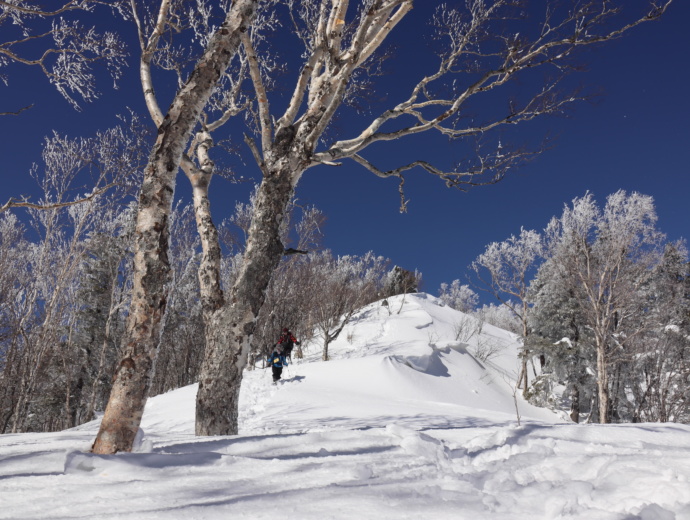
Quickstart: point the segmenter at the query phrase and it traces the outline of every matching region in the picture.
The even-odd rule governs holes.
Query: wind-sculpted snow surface
[[[274,388],[265,370],[246,372],[241,395],[240,436],[194,438],[194,385],[150,399],[143,421],[138,453],[98,456],[87,453],[99,425],[95,422],[61,433],[0,436],[0,518],[15,519],[324,519],[487,519],[690,520],[690,427],[676,424],[573,425],[551,412],[517,401],[521,420],[518,426],[512,387],[517,365],[516,336],[486,325],[481,335],[456,339],[461,314],[424,295],[407,295],[400,314],[401,298],[389,299],[391,312],[375,304],[364,309],[330,349],[334,360],[321,363],[318,345],[308,346],[307,358],[290,367],[283,382]],[[482,342],[491,340],[502,345],[501,353],[485,362],[475,355]]]

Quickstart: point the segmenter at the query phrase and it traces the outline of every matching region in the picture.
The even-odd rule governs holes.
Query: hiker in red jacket
[[[283,328],[282,332],[278,341],[276,345],[281,345],[283,348],[283,353],[286,358],[291,362],[291,353],[294,346],[300,344],[288,328]]]

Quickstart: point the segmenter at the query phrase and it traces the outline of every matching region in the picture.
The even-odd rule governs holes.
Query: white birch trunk
[[[198,271],[203,316],[206,328],[208,327],[213,314],[221,308],[225,302],[220,281],[221,258],[222,254],[217,229],[212,218],[209,196],[209,188],[213,173],[213,164],[208,155],[208,151],[212,144],[211,135],[204,130],[197,134],[196,138],[200,143],[197,148],[197,154],[201,168],[195,168],[191,162],[185,162],[182,166],[192,185],[193,201],[197,228],[202,248],[202,256]]]
[[[609,396],[608,379],[605,338],[601,338],[597,337],[597,386],[599,402],[599,423],[604,424],[609,423]]]
[[[199,116],[220,76],[226,69],[239,44],[239,34],[246,30],[254,15],[256,0],[236,0],[225,22],[212,38],[209,45],[186,84],[176,96],[158,131],[158,137],[145,172],[139,203],[135,235],[134,286],[124,342],[124,354],[116,373],[112,391],[99,432],[92,449],[94,453],[107,454],[131,450],[142,417],[150,383],[152,379],[160,333],[167,302],[167,286],[170,268],[168,259],[169,229],[168,220],[171,210],[177,172],[186,146]]]

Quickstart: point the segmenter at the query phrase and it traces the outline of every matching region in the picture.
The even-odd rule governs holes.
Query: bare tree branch
[[[248,58],[249,70],[256,94],[256,100],[259,110],[259,116],[261,140],[262,149],[266,152],[270,147],[272,136],[272,130],[270,116],[270,110],[265,86],[263,82],[259,65],[259,61],[254,49],[251,39],[251,35],[246,32],[241,34],[241,40],[246,54]]]
[[[400,212],[406,212],[408,200],[405,199],[404,190],[404,172],[419,167],[445,181],[446,186],[458,189],[462,191],[468,191],[471,187],[484,186],[495,184],[502,180],[511,168],[538,155],[542,151],[504,150],[499,146],[497,153],[483,154],[477,151],[475,155],[476,163],[472,166],[462,170],[457,167],[452,170],[444,170],[426,161],[418,160],[390,170],[385,171],[381,170],[359,155],[348,157],[381,178],[396,177],[400,179],[399,191],[401,198]],[[491,177],[487,179],[485,175],[491,171]]]
[[[79,108],[77,97],[89,102],[99,96],[95,86],[95,76],[92,66],[97,62],[104,62],[115,82],[120,78],[127,54],[124,43],[116,33],[108,31],[101,34],[92,28],[82,26],[77,18],[79,11],[91,11],[97,6],[103,6],[116,11],[120,10],[123,0],[104,2],[97,0],[68,1],[55,11],[44,11],[23,0],[12,2],[0,1],[0,24],[12,25],[1,32],[6,36],[0,41],[0,67],[10,62],[38,67],[66,100],[75,108]],[[18,32],[17,37],[11,35]],[[70,11],[70,17],[65,16]]]
[[[507,115],[479,125],[472,125],[459,129],[447,124],[472,96],[502,87],[520,72],[549,65],[558,66],[579,47],[613,40],[640,24],[656,19],[666,11],[671,1],[661,5],[653,4],[652,9],[644,16],[619,28],[599,34],[595,32],[604,21],[617,11],[604,4],[601,10],[595,9],[600,3],[592,1],[571,12],[560,24],[552,26],[546,24],[541,34],[534,42],[522,44],[505,38],[506,50],[501,54],[491,53],[495,57],[502,57],[499,66],[490,68],[464,90],[453,97],[441,97],[432,94],[429,88],[432,83],[463,70],[454,70],[463,55],[488,56],[477,51],[481,29],[490,22],[496,10],[508,3],[498,1],[482,11],[482,3],[473,4],[471,23],[461,32],[462,26],[456,26],[458,39],[453,50],[442,60],[436,73],[421,79],[413,88],[407,100],[384,112],[376,118],[356,137],[336,142],[327,151],[314,154],[314,162],[335,161],[356,154],[375,142],[396,140],[402,137],[421,133],[432,129],[451,137],[460,137],[480,134],[500,126],[529,120],[542,115],[557,113],[570,103],[584,99],[579,95],[559,95],[555,90],[558,79],[549,83],[521,108],[513,107]],[[413,117],[414,123],[389,132],[382,131],[383,125],[404,116]],[[572,26],[572,31],[565,36],[559,34]]]
[[[45,17],[51,17],[56,16],[70,10],[82,9],[81,5],[75,0],[71,0],[55,11],[44,11],[31,7],[27,7],[21,4],[9,3],[3,0],[0,0],[0,7],[26,14]]]
[[[47,210],[58,209],[76,205],[94,200],[98,196],[103,194],[118,184],[114,183],[111,183],[93,191],[92,193],[87,196],[76,199],[72,201],[53,203],[33,203],[28,201],[28,198],[24,197],[20,199],[11,198],[4,204],[0,208],[0,214],[12,208],[27,208],[43,210]]]
[[[158,47],[159,41],[165,30],[165,27],[170,7],[171,0],[161,0],[161,1],[155,26],[147,40],[137,9],[136,0],[130,0],[130,6],[134,21],[137,27],[137,33],[141,49],[140,62],[140,78],[147,108],[154,123],[158,126],[163,122],[164,116],[161,110],[156,97],[151,74],[151,62]]]
[[[18,115],[22,112],[29,109],[33,108],[34,104],[33,104],[26,106],[16,111],[12,112],[0,112],[0,116],[9,115]]]

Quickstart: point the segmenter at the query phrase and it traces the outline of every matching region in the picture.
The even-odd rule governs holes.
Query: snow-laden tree
[[[26,260],[31,246],[24,238],[25,229],[17,217],[10,213],[5,213],[0,216],[0,259],[2,267],[0,271],[0,432],[4,433],[9,429],[18,397],[17,386],[21,369],[22,345],[22,325],[25,326],[24,295],[29,291],[30,269]]]
[[[336,257],[328,250],[308,258],[310,287],[314,296],[309,307],[310,323],[315,327],[316,335],[322,340],[322,360],[329,361],[329,345],[337,339],[356,311],[366,304],[376,300],[383,286],[388,261],[372,252],[359,256],[348,255]]]
[[[531,303],[528,297],[528,290],[531,276],[543,254],[543,245],[540,233],[522,228],[519,236],[513,235],[503,242],[494,242],[488,245],[485,251],[469,266],[479,282],[481,288],[488,291],[497,299],[511,310],[520,323],[523,348],[521,355],[521,369],[518,379],[518,388],[522,388],[524,393],[528,388],[528,375],[527,366],[530,353],[528,347],[530,330],[529,323],[529,318]]]
[[[459,311],[470,314],[476,310],[479,299],[477,293],[472,290],[468,284],[461,284],[460,280],[456,279],[450,285],[446,283],[442,283],[439,290],[439,297],[443,303]]]
[[[584,296],[578,286],[570,284],[557,263],[547,260],[540,268],[529,287],[529,300],[534,303],[529,316],[529,327],[531,331],[528,347],[532,352],[539,355],[542,362],[539,389],[533,388],[530,392],[531,400],[536,404],[542,404],[547,401],[555,386],[562,384],[570,401],[570,417],[575,422],[579,422],[581,412],[590,412],[593,408],[592,398],[596,398],[596,379],[591,375],[596,373],[596,357],[591,347],[591,335],[583,317],[582,304]],[[543,395],[537,397],[537,392]]]
[[[656,227],[657,218],[652,198],[638,193],[628,194],[621,190],[609,196],[603,209],[599,208],[591,193],[573,200],[572,206],[565,208],[561,217],[552,219],[546,231],[550,261],[569,287],[581,294],[579,304],[582,322],[592,336],[593,348],[596,352],[596,369],[599,422],[609,423],[613,415],[612,394],[622,390],[624,386],[617,383],[622,375],[617,369],[624,363],[630,362],[634,354],[632,347],[633,340],[647,330],[648,322],[643,319],[646,303],[641,289],[648,281],[661,256],[661,243],[663,236]],[[625,399],[625,395],[619,394],[620,399]]]
[[[135,169],[141,165],[150,133],[142,126],[139,118],[134,113],[126,117],[120,117],[122,123],[109,129],[97,131],[92,137],[72,137],[55,133],[44,138],[42,157],[46,169],[40,170],[35,164],[30,173],[42,191],[42,198],[34,202],[25,197],[19,199],[11,198],[0,207],[0,213],[16,208],[43,210],[57,210],[83,204],[91,203],[105,195],[111,199],[119,199],[131,195],[141,182],[141,174]]]
[[[632,339],[634,355],[627,388],[633,396],[633,407],[629,419],[634,422],[690,422],[690,400],[688,396],[688,383],[690,376],[690,266],[687,249],[683,243],[668,243],[665,248],[662,259],[654,269],[651,278],[643,289],[645,297],[645,308],[644,319],[649,323],[644,332]]]
[[[521,324],[511,309],[507,305],[503,304],[497,305],[493,303],[488,303],[479,308],[473,314],[479,321],[487,323],[519,335],[522,329]]]
[[[72,427],[94,419],[96,410],[104,410],[110,390],[112,374],[117,361],[119,342],[122,332],[121,316],[125,313],[131,274],[131,253],[130,248],[133,223],[134,208],[132,203],[123,209],[118,205],[105,209],[99,228],[88,235],[85,245],[85,253],[79,271],[72,312],[74,316],[74,326],[69,343],[65,345],[63,369],[65,381],[65,399],[64,414],[67,418],[67,427]]]
[[[114,15],[127,3],[123,0],[112,0],[108,2],[97,0],[66,0],[62,2],[52,2],[49,8],[28,0],[0,1],[0,31],[3,35],[0,39],[0,81],[7,84],[14,72],[13,68],[27,66],[39,68],[49,81],[72,106],[79,108],[78,100],[91,101],[98,97],[94,67],[100,63],[105,64],[115,82],[121,77],[127,53],[122,37],[114,31],[99,32],[94,28],[84,24],[82,20],[95,9],[110,9]],[[0,107],[0,115],[17,114],[30,107]]]
[[[383,290],[383,295],[387,297],[418,292],[421,281],[421,273],[415,270],[414,272],[396,265],[386,273]]]
[[[70,417],[76,415],[62,410],[74,410],[73,383],[79,385],[71,362],[79,357],[74,340],[78,334],[78,287],[84,261],[88,256],[91,239],[98,233],[113,233],[112,223],[121,202],[129,196],[141,164],[139,137],[131,133],[126,126],[100,132],[91,139],[71,139],[55,134],[46,140],[42,157],[45,168],[35,167],[34,174],[44,194],[38,204],[42,209],[28,208],[28,222],[34,239],[26,243],[23,259],[27,266],[25,273],[13,272],[13,297],[9,301],[14,331],[10,334],[5,348],[12,354],[11,361],[3,367],[3,380],[13,388],[1,406],[8,414],[7,428],[11,431],[58,429],[70,426]],[[107,194],[94,194],[85,198],[81,193],[81,184],[92,179],[99,185],[112,184]],[[85,201],[77,205],[73,204],[75,199]]]

